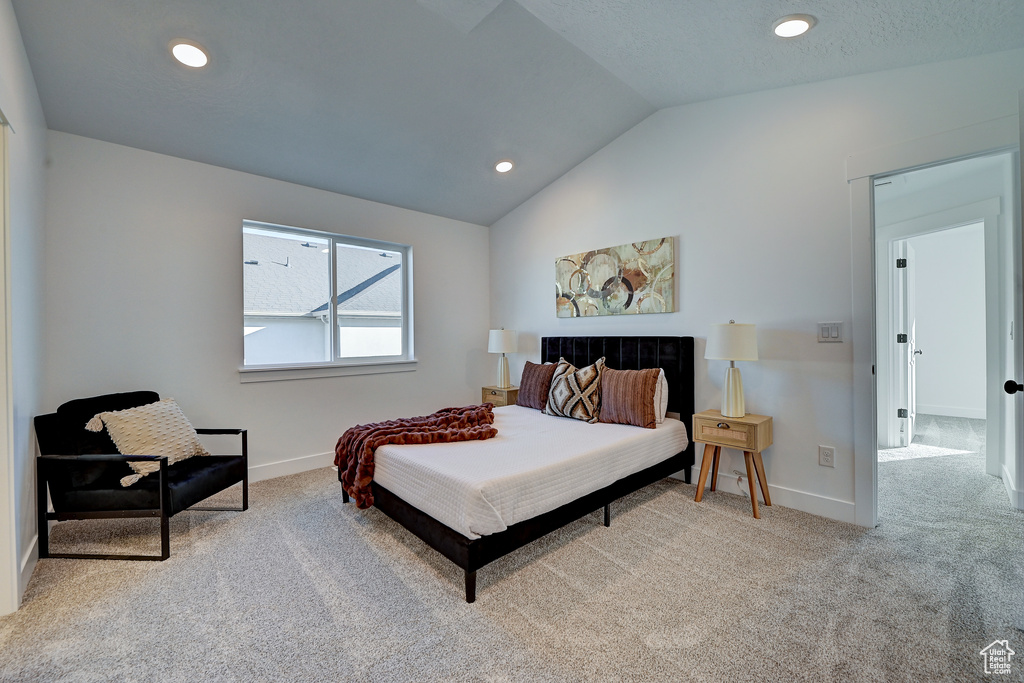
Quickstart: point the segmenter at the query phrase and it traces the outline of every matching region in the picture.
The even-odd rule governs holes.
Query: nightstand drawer
[[[505,400],[505,393],[494,389],[485,389],[482,390],[482,403],[491,403],[495,406],[502,406],[506,405]]]
[[[499,387],[490,386],[482,388],[482,398],[481,403],[492,403],[495,407],[511,405],[516,403],[518,392],[518,387],[501,388]]]
[[[694,416],[694,422],[695,432],[694,441],[712,443],[725,446],[732,446],[742,450],[756,450],[756,426],[737,422],[731,422],[726,419],[715,420]]]

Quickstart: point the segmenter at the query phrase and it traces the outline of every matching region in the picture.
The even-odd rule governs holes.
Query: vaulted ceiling
[[[96,0],[12,0],[50,128],[485,225],[489,225],[657,109],[763,89],[1024,47],[1024,1],[1015,0],[550,0]],[[199,42],[210,54],[209,66],[193,71],[172,61],[168,45],[179,37]],[[815,15],[818,25],[801,38],[781,39],[771,34],[772,21],[796,11]],[[493,171],[496,160],[514,159],[514,170],[504,176]]]

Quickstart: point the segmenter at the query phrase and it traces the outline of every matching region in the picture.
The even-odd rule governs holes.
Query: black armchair
[[[34,417],[40,455],[37,459],[37,486],[39,533],[39,558],[166,560],[170,555],[169,518],[186,509],[210,511],[245,511],[248,503],[247,431],[243,429],[196,429],[198,434],[236,434],[241,436],[241,455],[197,456],[169,465],[166,455],[120,455],[106,431],[90,432],[85,429],[86,423],[97,413],[127,409],[159,401],[157,392],[137,391],[74,400],[63,404],[53,413]],[[117,555],[74,553],[49,553],[48,520],[60,520],[153,517],[161,520],[161,555]],[[239,482],[243,485],[241,508],[208,507],[198,508],[193,505]],[[132,474],[128,461],[159,460],[160,470],[127,487],[121,485],[120,478]],[[47,491],[55,511],[48,512]]]

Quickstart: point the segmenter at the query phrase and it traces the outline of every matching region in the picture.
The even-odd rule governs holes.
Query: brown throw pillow
[[[551,415],[568,417],[592,423],[598,422],[601,406],[601,396],[600,387],[601,377],[604,370],[604,358],[600,359],[592,365],[578,369],[560,357],[552,379],[547,403],[544,412]]]
[[[601,422],[633,425],[653,429],[657,424],[657,415],[654,405],[654,397],[659,381],[660,369],[632,370],[616,370],[608,368],[604,371],[601,382],[601,405],[600,418]]]
[[[527,361],[524,368],[516,401],[517,405],[543,411],[547,403],[552,378],[557,366],[552,363],[540,365]]]

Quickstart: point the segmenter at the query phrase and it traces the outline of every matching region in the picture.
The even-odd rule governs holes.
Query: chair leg
[[[161,553],[160,560],[166,560],[170,556],[169,533],[169,484],[167,468],[167,458],[160,460],[159,482],[160,488],[160,508],[161,530]]]
[[[37,462],[38,549],[38,558],[89,559],[147,561],[162,561],[168,559],[170,555],[169,500],[167,470],[167,459],[162,459],[159,475],[160,505],[159,510],[135,511],[116,511],[93,513],[70,513],[60,515],[48,512],[47,483],[44,463]],[[161,555],[121,555],[90,553],[52,553],[49,548],[48,523],[50,519],[95,519],[133,517],[155,517],[159,516],[161,524]]]
[[[237,508],[233,507],[193,507],[187,508],[191,511],[246,511],[248,508],[248,492],[249,480],[248,459],[247,430],[241,430],[241,447],[243,462],[242,495],[242,500],[241,507]]]
[[[246,511],[248,508],[248,471],[247,467],[244,475],[242,483],[242,504],[241,511]]]
[[[46,520],[56,519],[60,521],[137,518],[160,519],[160,555],[136,555],[120,554],[86,553],[52,552],[47,547],[44,555],[42,545],[40,549],[40,558],[68,559],[115,560],[144,561],[162,561],[168,559],[170,553],[169,538],[169,516],[166,509],[147,511],[137,511],[131,510],[100,513],[86,513],[57,515],[57,513],[47,513]]]
[[[242,506],[242,511],[248,510],[248,485],[249,481],[248,462],[247,430],[242,430],[241,436],[244,471],[243,480],[243,489],[242,493],[243,497]]]
[[[170,555],[169,520],[166,511],[162,511],[161,520],[161,554],[159,559],[162,561],[168,559]]]

